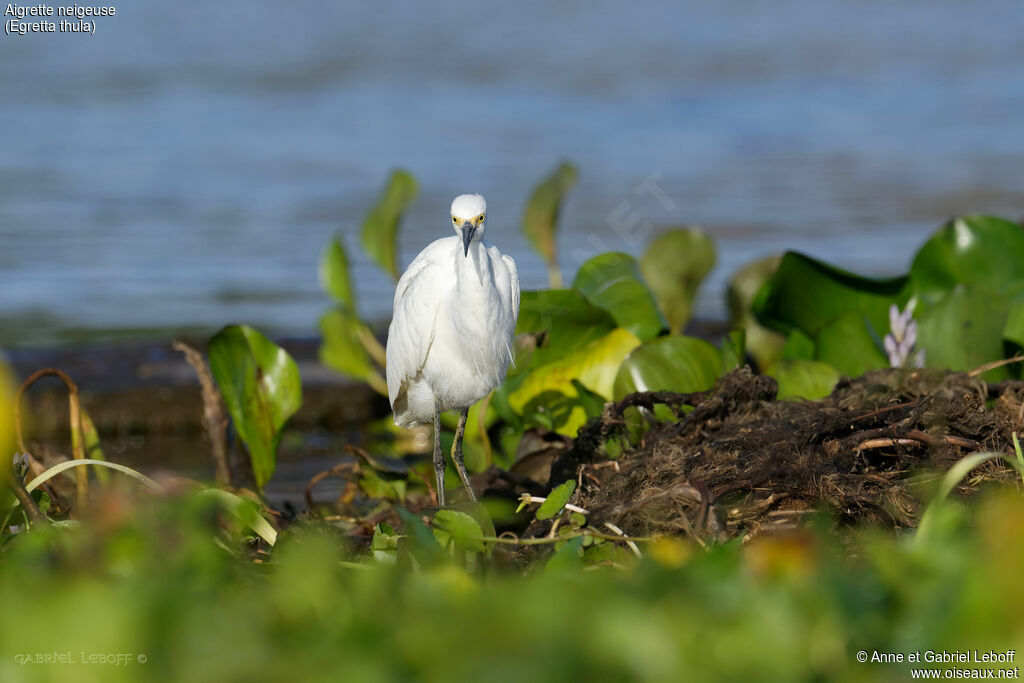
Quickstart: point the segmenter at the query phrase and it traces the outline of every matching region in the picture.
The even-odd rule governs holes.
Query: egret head
[[[464,249],[464,254],[468,256],[468,251],[472,242],[479,241],[485,231],[484,223],[486,215],[486,203],[483,196],[479,194],[464,194],[456,197],[453,201],[451,207],[451,216],[453,228],[463,241]]]

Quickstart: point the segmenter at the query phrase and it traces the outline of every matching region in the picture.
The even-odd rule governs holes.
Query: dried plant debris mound
[[[838,523],[870,522],[896,528],[916,526],[921,509],[918,482],[932,480],[959,458],[976,450],[1012,452],[1012,432],[1020,428],[1024,383],[1011,382],[989,385],[967,374],[895,369],[872,372],[857,379],[841,381],[830,396],[817,402],[775,400],[777,386],[772,379],[741,368],[723,377],[711,391],[693,394],[636,394],[606,408],[603,415],[584,426],[575,444],[552,465],[552,484],[564,480],[567,473],[580,481],[574,503],[590,510],[589,524],[611,522],[629,534],[682,533],[704,540],[748,537],[767,529],[791,526],[818,510],[830,511]],[[624,430],[628,411],[650,411],[658,403],[675,409],[680,419],[654,425],[637,448],[622,455],[613,468],[598,461],[598,444]],[[1010,478],[1011,470],[999,461],[989,461],[962,483],[962,494],[988,480]]]

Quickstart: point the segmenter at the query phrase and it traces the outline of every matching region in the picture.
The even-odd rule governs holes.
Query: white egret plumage
[[[482,241],[485,228],[486,202],[479,193],[456,196],[451,206],[451,225],[457,235],[436,240],[419,252],[397,284],[386,350],[386,372],[389,397],[397,426],[409,426],[434,420],[434,463],[440,505],[444,505],[444,458],[440,444],[440,414],[449,410],[459,410],[459,420],[452,451],[454,465],[471,499],[476,500],[463,463],[462,440],[469,408],[502,382],[512,358],[512,344],[519,310],[520,288],[514,260],[494,247],[485,247]]]

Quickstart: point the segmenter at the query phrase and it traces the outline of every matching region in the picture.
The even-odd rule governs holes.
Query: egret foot
[[[437,486],[437,500],[439,507],[444,507],[445,503],[445,461],[441,447],[440,436],[441,429],[440,418],[440,406],[435,399],[434,422],[434,443],[433,462],[435,471]]]
[[[460,416],[455,435],[452,452],[452,458],[460,478],[467,491],[471,501],[476,502],[477,499],[471,485],[464,465],[463,458],[462,447],[463,437],[469,409],[465,408],[460,411]]]

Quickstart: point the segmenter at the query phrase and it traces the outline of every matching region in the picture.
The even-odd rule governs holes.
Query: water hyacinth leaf
[[[591,391],[606,399],[610,398],[617,373],[626,355],[640,344],[640,340],[626,330],[619,328],[560,359],[539,367],[524,377],[518,387],[508,395],[508,405],[521,416],[524,409],[531,400],[546,392],[557,392],[573,398],[578,394],[572,380],[577,380]],[[565,423],[556,428],[560,433],[572,436],[587,419],[583,406],[575,406]]]
[[[557,360],[605,335],[616,327],[615,321],[609,313],[590,303],[580,292],[572,290],[523,291],[517,325],[517,334],[536,333],[545,333],[540,345],[536,347],[527,362],[509,370],[511,375]]]
[[[361,243],[368,256],[397,281],[400,275],[397,260],[397,236],[403,214],[418,192],[417,182],[413,176],[404,170],[395,170],[391,175],[387,185],[375,205],[364,220],[361,231]]]
[[[915,317],[918,323],[917,347],[925,351],[925,367],[967,371],[986,363],[1004,358],[1002,337],[1008,316],[1008,306],[1005,300],[985,290],[966,286],[958,286],[934,303],[918,307]],[[1004,366],[985,373],[982,377],[987,381],[997,381],[1008,377],[1011,371]]]
[[[605,401],[604,397],[592,391],[579,381],[573,378],[571,381],[573,387],[577,393],[577,403],[583,408],[587,418],[588,419],[600,416],[604,409]]]
[[[1010,300],[1006,325],[1003,334],[1004,339],[1024,348],[1024,297],[1019,295]]]
[[[365,346],[361,340],[364,335],[372,335],[372,333],[350,308],[336,308],[328,311],[321,317],[319,324],[322,340],[319,350],[319,358],[321,363],[344,375],[367,382],[374,390],[384,395],[388,394],[386,384],[373,363]]]
[[[701,228],[692,227],[672,230],[664,233],[652,240],[640,261],[640,269],[673,333],[681,333],[691,316],[693,303],[700,284],[715,264],[715,251],[713,242]]]
[[[775,273],[782,258],[781,254],[756,260],[743,266],[736,271],[728,282],[726,296],[731,326],[735,328],[740,327],[746,332],[746,351],[761,368],[768,367],[778,359],[785,342],[784,336],[760,324],[752,312],[752,306],[758,292]]]
[[[633,392],[652,391],[694,392],[709,389],[721,375],[722,355],[717,348],[705,341],[692,337],[672,335],[649,342],[634,350],[621,365],[614,382],[613,397],[618,400]]]
[[[321,257],[318,273],[321,287],[339,303],[355,313],[356,307],[354,292],[352,285],[348,258],[347,253],[340,239],[335,237],[328,244]]]
[[[746,364],[746,331],[742,329],[731,330],[723,339],[721,347],[722,365],[722,374],[727,373],[736,368],[741,367]]]
[[[798,399],[817,400],[829,395],[841,376],[836,369],[824,362],[800,359],[782,359],[770,369],[767,374],[776,379],[778,386],[777,399]]]
[[[288,353],[251,327],[237,325],[225,327],[210,340],[208,351],[211,371],[219,386],[239,437],[247,446],[257,487],[262,488],[272,476],[276,465],[276,452],[286,422],[301,406],[301,382],[297,366]]]
[[[522,230],[532,245],[544,259],[549,268],[549,283],[552,288],[562,287],[561,276],[557,263],[556,229],[560,212],[565,196],[577,184],[578,172],[574,166],[563,162],[554,171],[535,186],[525,207],[522,219]]]
[[[914,258],[910,272],[915,293],[927,302],[937,300],[959,284],[978,286],[996,293],[1003,293],[1024,280],[1024,228],[1013,222],[989,216],[970,216],[954,219],[945,225],[923,245]]]
[[[395,508],[403,524],[405,532],[403,540],[399,547],[400,552],[406,552],[416,559],[421,565],[428,566],[436,564],[443,560],[443,553],[432,532],[428,529],[419,516],[400,506]]]
[[[568,480],[552,490],[538,509],[536,513],[536,518],[540,520],[544,520],[552,518],[561,512],[564,507],[574,493],[576,484],[574,480]]]
[[[382,564],[393,565],[397,564],[397,552],[400,536],[396,533],[394,529],[385,523],[381,522],[376,525],[370,547],[374,559]]]
[[[786,338],[785,343],[780,353],[780,358],[785,359],[801,359],[810,360],[814,359],[815,347],[815,341],[809,336],[799,329],[795,329],[790,332]]]
[[[895,303],[902,307],[909,296],[908,290],[909,278],[905,276],[885,279],[866,278],[795,252],[787,252],[783,257],[776,272],[759,291],[751,307],[759,322],[786,335],[797,328],[813,338],[826,325],[842,314],[852,311],[864,316],[875,329],[888,329],[888,305]]]
[[[577,537],[571,539],[555,552],[547,562],[544,568],[545,574],[556,574],[563,573],[576,576],[583,566],[583,537]]]
[[[658,336],[668,325],[656,303],[653,295],[643,280],[636,262],[632,256],[619,252],[609,252],[593,257],[582,265],[577,273],[573,285],[592,304],[608,312],[618,325],[645,341]]]
[[[851,311],[841,315],[825,326],[818,334],[815,349],[815,359],[827,363],[843,374],[853,377],[857,377],[870,370],[884,368],[889,366],[888,358],[879,345],[877,329],[873,334],[869,323],[861,314]],[[883,336],[889,329],[886,328],[880,332]]]
[[[433,535],[441,547],[472,552],[483,552],[485,548],[482,540],[483,532],[478,522],[468,514],[450,509],[442,509],[437,512],[433,520]]]

